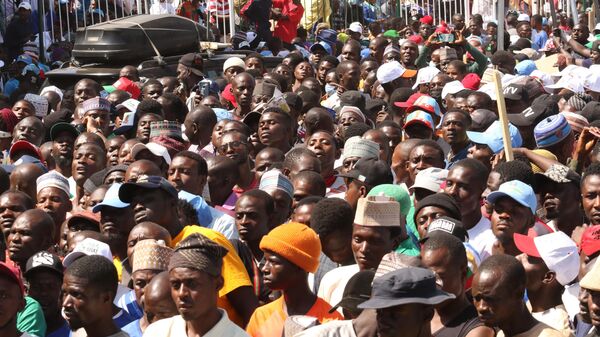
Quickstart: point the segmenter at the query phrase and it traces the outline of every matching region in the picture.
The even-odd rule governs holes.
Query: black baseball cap
[[[178,198],[178,193],[176,189],[163,177],[157,176],[147,176],[143,175],[138,178],[136,182],[130,183],[126,183],[121,186],[119,190],[119,199],[126,203],[131,203],[135,194],[143,192],[139,190],[151,190],[160,189],[164,191],[174,198]]]
[[[535,98],[530,107],[527,108],[519,114],[509,114],[508,117],[509,121],[516,126],[528,126],[535,125],[545,118],[559,113],[559,110],[556,98],[557,96],[547,94],[543,94],[536,98]]]
[[[203,68],[203,62],[202,55],[199,53],[189,53],[184,55],[179,59],[178,63],[190,68],[193,73],[199,76],[204,76],[203,72],[202,74]]]
[[[328,313],[332,313],[340,307],[353,311],[356,311],[358,305],[370,299],[372,289],[371,285],[375,275],[375,271],[371,270],[363,270],[365,271],[360,271],[352,276],[348,281],[344,289],[342,300],[330,309]]]
[[[53,142],[55,140],[59,133],[63,132],[67,132],[71,134],[72,135],[74,139],[78,137],[80,133],[79,132],[75,127],[75,126],[69,123],[64,122],[60,122],[53,125],[50,130],[50,138]]]
[[[358,108],[362,111],[366,110],[365,109],[366,99],[360,91],[354,90],[349,90],[341,94],[339,98],[340,100],[340,107],[349,106],[353,106]]]
[[[388,165],[382,160],[367,159],[363,158],[363,159],[358,160],[352,170],[344,174],[340,174],[339,176],[356,180],[372,187],[384,184],[393,184],[393,176],[389,165]]]
[[[25,273],[26,278],[30,276],[34,271],[41,270],[46,270],[53,271],[61,277],[63,276],[63,271],[64,271],[62,262],[59,257],[53,254],[46,251],[40,251],[29,258],[26,264]]]
[[[468,233],[464,226],[462,222],[456,219],[449,217],[445,216],[441,216],[430,223],[425,236],[420,240],[421,244],[431,237],[443,233],[453,235],[463,242],[467,242],[469,237],[468,238]]]

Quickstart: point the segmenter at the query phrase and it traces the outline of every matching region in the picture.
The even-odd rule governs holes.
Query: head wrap
[[[168,267],[169,271],[175,268],[189,268],[198,270],[206,273],[212,276],[220,276],[223,262],[223,257],[228,253],[227,249],[219,245],[200,233],[193,233],[180,242],[176,247],[174,252],[171,257]]]

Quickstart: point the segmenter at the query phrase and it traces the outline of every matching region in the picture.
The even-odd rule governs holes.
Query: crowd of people
[[[225,60],[220,77],[205,77],[203,53],[188,53],[179,58],[176,76],[149,77],[133,65],[123,66],[115,83],[100,83],[86,77],[69,86],[41,85],[47,68],[27,44],[13,46],[7,60],[14,74],[0,94],[0,230],[0,337],[97,337],[294,336],[509,337],[600,337],[600,76],[600,25],[591,31],[584,16],[576,24],[558,12],[559,23],[538,15],[508,12],[504,39],[497,39],[498,25],[475,14],[467,21],[458,13],[447,23],[419,14],[408,22],[395,17],[336,28],[339,21],[317,24],[309,35],[295,23],[234,34],[231,48],[250,51]],[[508,135],[499,119],[499,100],[505,100]],[[268,68],[266,57],[276,55],[281,62]],[[285,8],[302,9],[297,1],[288,1]],[[31,10],[20,4],[19,13]]]

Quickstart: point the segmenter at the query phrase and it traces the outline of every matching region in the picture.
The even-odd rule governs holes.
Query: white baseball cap
[[[134,112],[137,110],[137,106],[141,103],[138,100],[131,98],[117,105],[116,108],[118,110],[122,108],[124,108],[128,110],[130,112]]]
[[[67,267],[71,264],[77,259],[83,256],[96,255],[102,256],[108,259],[112,263],[113,257],[109,245],[103,242],[91,238],[87,238],[75,245],[73,251],[66,256],[63,261],[63,266]]]
[[[565,75],[561,77],[559,81],[554,84],[546,86],[546,88],[553,89],[567,89],[575,93],[583,93],[584,91],[583,80],[582,82],[581,77],[577,77],[570,74],[569,75]]]
[[[350,31],[362,34],[363,32],[363,26],[358,22],[353,22],[349,25],[349,29]]]
[[[411,192],[416,188],[422,188],[436,193],[440,191],[441,184],[446,180],[448,174],[448,170],[438,168],[434,167],[430,167],[424,170],[419,171],[415,178],[415,182],[410,188]]]
[[[30,3],[26,1],[23,1],[19,4],[18,9],[24,8],[22,9],[30,10],[31,12],[32,8]]]
[[[155,156],[163,158],[168,165],[172,164],[171,163],[171,158],[168,152],[167,148],[159,144],[152,142],[145,144],[139,143],[134,145],[131,150],[131,156],[135,159],[141,151],[145,150],[149,150]]]
[[[377,78],[380,83],[383,84],[391,82],[402,76],[406,70],[398,61],[388,62],[383,64],[378,68],[377,73]]]
[[[559,231],[548,234],[539,236],[533,238],[526,235],[514,233],[514,242],[518,249],[529,256],[542,258],[549,270],[555,272],[557,281],[562,285],[568,285],[578,276],[580,264],[580,260],[577,247],[574,241],[567,235],[564,232]]]
[[[418,70],[416,81],[412,88],[414,90],[421,84],[430,83],[431,81],[440,71],[438,68],[429,66],[425,67]]]
[[[455,94],[465,89],[463,85],[460,81],[457,80],[446,83],[444,86],[442,90],[441,99],[445,99],[448,94]]]
[[[530,20],[530,19],[529,15],[522,13],[521,15],[520,13],[517,19],[518,22],[525,21],[529,22]]]

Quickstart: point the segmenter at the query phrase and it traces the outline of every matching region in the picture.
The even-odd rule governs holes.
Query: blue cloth
[[[46,337],[66,337],[71,336],[71,332],[72,333],[69,326],[66,321],[63,321],[63,325],[59,328],[58,329],[47,334]]]
[[[13,78],[12,78],[8,80],[4,86],[4,89],[3,94],[8,97],[15,91],[17,90],[19,86],[19,82],[17,79]]]
[[[369,48],[365,48],[361,50],[361,59],[363,59],[369,56],[370,56],[370,50]]]
[[[141,318],[144,314],[142,309],[137,302],[134,290],[127,293],[120,298],[118,302],[118,307],[124,310],[131,317],[135,320]]]
[[[447,161],[446,168],[448,170],[457,162],[463,159],[467,158],[469,148],[474,144],[470,143]]]
[[[548,36],[546,32],[542,30],[538,33],[536,29],[532,29],[532,48],[536,50],[536,51],[544,47],[548,39]]]
[[[140,320],[138,319],[128,324],[122,328],[122,331],[125,331],[129,336],[130,337],[142,337],[143,333],[141,330],[140,325]]]
[[[377,16],[375,12],[375,7],[368,3],[369,2],[365,2],[362,4],[363,10],[363,17],[365,24],[369,24],[377,20]]]
[[[182,190],[178,192],[178,197],[188,202],[193,206],[196,211],[200,225],[204,227],[208,227],[212,223],[213,219],[211,212],[210,207],[206,202],[201,196],[195,195]]]
[[[132,316],[124,310],[121,310],[116,316],[116,318],[113,318],[113,321],[117,327],[121,329],[126,325],[134,321],[139,318]]]

